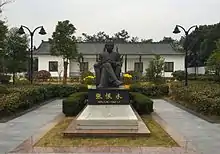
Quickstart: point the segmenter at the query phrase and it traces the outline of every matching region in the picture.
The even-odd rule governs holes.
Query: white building
[[[156,54],[158,54],[165,58],[165,68],[164,77],[171,77],[172,72],[178,70],[184,70],[184,53],[174,50],[170,44],[159,44],[137,43],[121,43],[119,44],[115,44],[115,50],[119,50],[118,51],[123,57],[123,63],[122,72],[133,71],[140,71],[144,73],[147,68],[148,68],[149,62],[154,56]],[[50,72],[53,77],[58,76],[58,72],[63,73],[63,62],[62,57],[50,56],[50,45],[48,41],[43,41],[40,45],[36,50],[34,56],[38,62],[38,67],[34,70],[46,70]],[[78,43],[78,52],[83,54],[84,63],[82,63],[85,69],[89,71],[94,72],[93,66],[96,62],[99,53],[103,52],[104,47],[105,43]],[[68,73],[68,77],[75,76],[80,74],[80,66],[78,62],[73,60],[69,62]]]
[[[205,74],[206,70],[206,67],[204,66],[200,66],[202,67],[189,67],[188,69],[188,73],[191,74]]]

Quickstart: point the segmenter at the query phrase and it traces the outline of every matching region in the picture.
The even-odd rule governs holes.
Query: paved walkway
[[[13,149],[20,144],[25,140],[31,136],[36,133],[45,125],[51,121],[58,115],[61,113],[62,108],[61,103],[62,105],[62,100],[55,100],[35,110],[17,118],[10,121],[6,123],[0,123],[0,154],[3,154],[8,152]]]
[[[155,110],[159,116],[163,118],[164,121],[176,131],[180,133],[182,135],[190,142],[203,154],[220,154],[220,124],[212,124],[201,119],[179,108],[174,106],[163,100],[157,99],[158,100],[154,100],[154,106]]]
[[[220,154],[219,146],[220,147],[220,124],[213,124],[209,123],[174,106],[163,100],[157,99],[154,101],[156,111],[163,119],[169,125],[176,131],[183,135],[187,140],[192,142],[192,144],[196,146],[196,148],[205,154]],[[0,123],[0,154],[4,154],[11,150],[12,150],[26,139],[33,135],[38,133],[42,127],[52,121],[55,117],[61,113],[62,106],[61,105],[62,100],[55,100],[50,103],[39,108],[22,116],[10,121],[6,123]]]

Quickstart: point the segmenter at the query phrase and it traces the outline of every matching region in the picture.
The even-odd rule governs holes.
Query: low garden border
[[[180,104],[182,103],[178,103],[175,101],[165,97],[164,99],[163,97],[164,100],[173,105],[183,110],[188,112],[189,113],[190,113],[206,121],[212,123],[220,124],[220,116],[219,119],[211,118],[201,114],[193,110],[182,105]],[[177,101],[180,102],[182,101]]]
[[[16,118],[21,116],[25,114],[35,110],[53,101],[57,99],[60,99],[58,98],[52,98],[54,99],[47,100],[43,102],[33,106],[30,108],[26,110],[15,113],[12,115],[1,118],[0,119],[0,123],[5,123]]]
[[[14,118],[34,109],[35,109],[43,104],[47,103],[48,101],[49,100],[57,98],[64,98],[70,95],[71,94],[81,91],[87,91],[87,87],[82,85],[71,85],[73,86],[67,85],[34,85],[36,86],[27,87],[23,87],[11,89],[10,88],[9,93],[5,94],[3,94],[0,98],[0,111],[1,119],[3,119],[2,122],[9,120],[14,117]]]

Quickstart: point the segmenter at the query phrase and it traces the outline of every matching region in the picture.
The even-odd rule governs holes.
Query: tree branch
[[[4,1],[1,3],[0,4],[0,8],[7,4],[12,2],[12,0],[8,0]]]

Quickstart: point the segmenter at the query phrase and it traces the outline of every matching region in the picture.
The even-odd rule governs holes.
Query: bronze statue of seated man
[[[122,64],[120,55],[118,52],[114,52],[113,50],[114,48],[114,44],[112,43],[108,43],[105,45],[104,52],[100,54],[99,60],[94,66],[96,77],[96,84],[97,88],[103,88],[114,87],[118,87],[123,84],[119,79],[120,79],[121,67]]]

